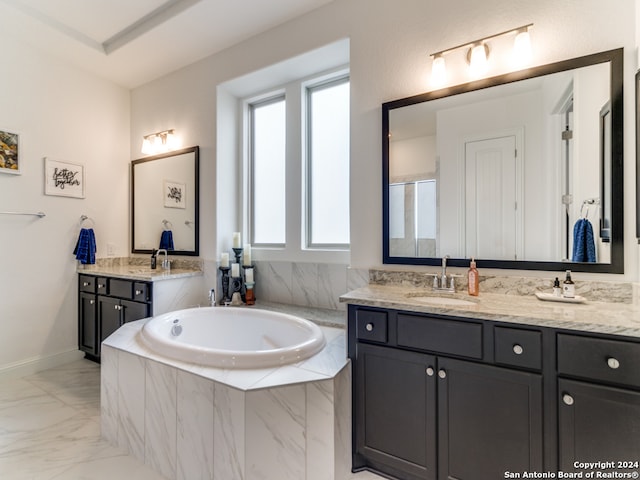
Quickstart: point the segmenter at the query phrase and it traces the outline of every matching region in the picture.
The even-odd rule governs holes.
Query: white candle
[[[246,283],[252,284],[253,282],[254,284],[254,272],[253,268],[246,268],[245,271]]]
[[[238,277],[240,276],[239,271],[239,264],[237,263],[233,263],[231,266],[231,276],[234,277]]]
[[[243,256],[243,263],[246,267],[251,265],[251,246],[250,244],[246,244],[244,245]]]
[[[229,253],[227,252],[223,252],[222,254],[221,252],[220,262],[220,266],[226,268],[230,267],[229,266]]]
[[[233,248],[240,248],[241,246],[241,236],[240,232],[234,232],[233,235]]]

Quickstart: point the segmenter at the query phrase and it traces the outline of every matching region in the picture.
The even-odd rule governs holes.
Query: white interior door
[[[518,176],[516,136],[509,136],[465,142],[465,197],[466,209],[465,228],[466,257],[512,260],[518,259],[519,249],[518,233],[520,220],[518,200]]]

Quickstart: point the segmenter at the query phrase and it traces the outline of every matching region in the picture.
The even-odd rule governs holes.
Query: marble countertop
[[[78,267],[77,272],[80,274],[101,275],[106,277],[123,278],[132,280],[153,281],[151,282],[166,280],[196,276],[202,276],[204,272],[200,269],[182,268],[173,268],[169,270],[163,270],[160,266],[156,269],[152,269],[148,266],[132,264],[126,264],[124,265],[83,265]]]
[[[422,289],[392,285],[370,285],[350,292],[340,297],[340,301],[345,303],[438,314],[511,323],[627,336],[640,338],[640,305],[599,302],[565,303],[542,301],[533,296],[525,296],[488,293],[482,293],[476,298],[463,293],[449,294],[445,293],[435,294],[429,289]],[[445,297],[470,302],[470,304],[438,304],[436,299],[424,301],[424,297]]]

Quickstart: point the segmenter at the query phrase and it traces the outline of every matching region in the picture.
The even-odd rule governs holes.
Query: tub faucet
[[[156,255],[159,255],[160,253],[164,253],[164,258],[162,261],[161,265],[164,270],[169,270],[170,268],[170,264],[168,258],[168,254],[166,249],[161,249],[157,250]]]
[[[209,292],[209,296],[210,306],[215,307],[216,305],[216,300],[215,289],[211,288]]]

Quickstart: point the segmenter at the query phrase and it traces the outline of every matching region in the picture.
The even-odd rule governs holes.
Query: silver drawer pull
[[[438,374],[439,378],[443,379],[446,378],[447,375],[445,370],[442,369],[438,371]]]
[[[517,344],[516,343],[513,347],[513,350],[514,354],[519,355],[523,354],[524,350],[524,349],[521,345]]]
[[[435,372],[434,373],[434,369],[432,367],[428,367],[426,370],[426,374],[429,376],[433,376]]]
[[[607,360],[607,365],[612,369],[617,369],[620,367],[620,363],[616,358],[610,357]]]
[[[83,286],[86,287],[90,285],[90,283],[88,282],[83,282]]]
[[[103,284],[98,284],[98,288],[100,289],[105,287],[105,285]]]
[[[135,290],[135,295],[137,296],[142,294],[144,292],[141,290]]]
[[[564,394],[562,398],[563,402],[567,405],[569,406],[573,405],[574,401],[574,399],[571,395],[567,394]]]
[[[366,324],[365,329],[369,332],[373,331],[374,327],[375,326],[371,323],[367,323],[369,324]]]

